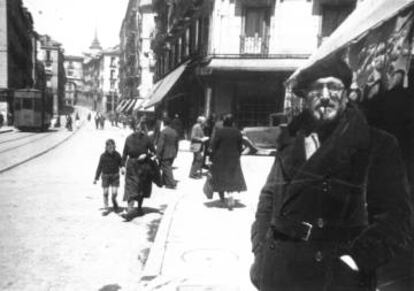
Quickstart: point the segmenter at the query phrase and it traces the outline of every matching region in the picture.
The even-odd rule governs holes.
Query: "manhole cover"
[[[220,264],[231,264],[236,262],[239,260],[238,255],[228,250],[220,249],[197,249],[195,250],[191,250],[183,253],[181,258],[184,262],[192,264],[215,264],[213,265]]]

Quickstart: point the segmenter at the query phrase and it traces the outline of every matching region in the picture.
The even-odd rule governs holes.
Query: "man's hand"
[[[94,178],[93,184],[97,184],[97,180],[95,179]]]
[[[121,170],[121,174],[124,175],[125,175],[125,167],[122,167]]]
[[[344,255],[340,257],[340,260],[344,263],[350,268],[354,271],[359,271],[359,269],[356,263],[352,257],[348,255]]]
[[[145,159],[147,155],[145,154],[141,154],[138,158],[139,161],[141,161]]]

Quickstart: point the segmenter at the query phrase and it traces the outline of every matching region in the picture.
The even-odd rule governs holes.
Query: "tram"
[[[14,91],[14,125],[17,129],[27,131],[36,130],[45,131],[51,126],[52,112],[52,96],[36,89],[20,89]]]

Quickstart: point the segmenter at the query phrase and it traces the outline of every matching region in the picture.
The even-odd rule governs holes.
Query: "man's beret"
[[[340,79],[344,84],[346,88],[349,88],[352,82],[352,72],[348,65],[344,61],[340,60],[336,60],[334,61],[325,61],[305,69],[299,73],[292,85],[292,90],[294,94],[301,98],[305,97],[307,90],[311,84],[318,79],[328,77],[334,77]]]

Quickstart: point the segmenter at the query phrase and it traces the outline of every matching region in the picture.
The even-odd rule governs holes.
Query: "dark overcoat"
[[[216,131],[213,139],[211,142],[211,149],[212,151],[211,156],[212,164],[211,169],[213,189],[216,192],[239,192],[246,191],[247,189],[240,162],[240,157],[242,150],[242,136],[239,130],[231,127],[224,127]]]
[[[166,160],[175,159],[177,155],[178,152],[179,140],[177,132],[169,126],[166,126],[160,133],[157,145],[157,155],[160,160]]]
[[[155,176],[154,173],[154,166],[151,160],[148,158],[139,162],[138,157],[142,154],[154,153],[155,151],[153,144],[149,137],[143,132],[135,132],[128,136],[125,142],[122,159],[122,164],[126,166],[125,182],[124,201],[136,200],[142,197],[149,198],[152,191],[152,183]]]
[[[260,196],[255,221],[252,228],[252,244],[256,259],[251,271],[252,281],[263,290],[375,290],[375,270],[390,260],[393,255],[404,248],[409,248],[411,243],[410,222],[411,211],[406,177],[395,138],[385,132],[369,127],[363,116],[355,107],[347,109],[334,131],[314,154],[306,161],[304,147],[305,133],[300,130],[284,141]],[[303,226],[305,222],[313,227],[308,227],[307,239],[290,240],[291,229],[281,227],[285,221],[296,226]],[[343,255],[349,255],[357,262],[360,272],[353,271],[338,259]],[[281,239],[285,234],[288,239]]]

